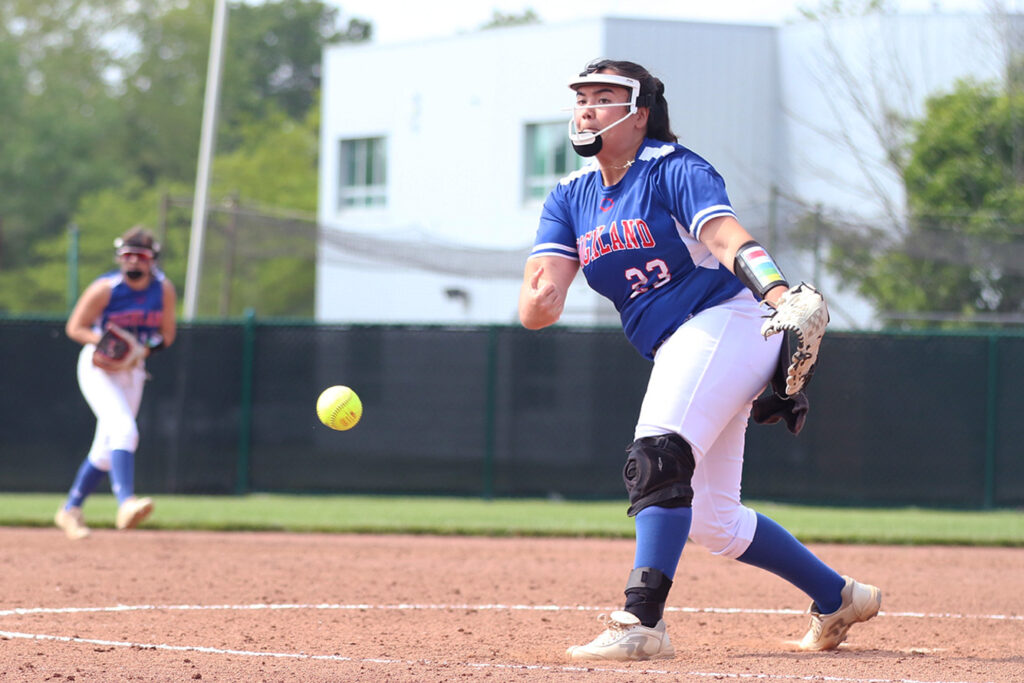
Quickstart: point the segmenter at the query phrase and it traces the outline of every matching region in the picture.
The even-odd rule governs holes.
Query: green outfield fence
[[[137,459],[137,489],[148,493],[221,494],[264,492],[427,494],[491,497],[555,496],[576,499],[623,499],[620,472],[650,367],[626,342],[620,330],[560,327],[532,333],[516,326],[353,326],[257,320],[251,316],[241,320],[182,324],[176,345],[153,358],[139,421],[142,436]],[[846,505],[911,505],[965,508],[1024,506],[1024,333],[896,334],[829,333],[809,395],[812,406],[804,433],[794,438],[781,425],[749,427],[743,495],[753,499]],[[94,420],[78,389],[74,373],[78,347],[63,335],[64,319],[1,318],[0,327],[0,491],[65,491],[91,440]],[[318,393],[333,383],[355,387],[366,407],[362,422],[349,432],[334,432],[320,425],[313,410]]]

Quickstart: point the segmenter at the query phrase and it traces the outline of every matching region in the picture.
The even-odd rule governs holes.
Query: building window
[[[526,125],[526,170],[524,184],[524,196],[526,201],[543,199],[558,182],[562,178],[573,171],[582,167],[588,161],[574,153],[568,138],[566,121],[555,123],[533,124]]]
[[[382,206],[386,205],[386,160],[385,137],[340,140],[339,208]]]

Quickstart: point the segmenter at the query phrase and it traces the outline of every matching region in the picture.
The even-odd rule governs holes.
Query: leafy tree
[[[263,316],[313,316],[315,276],[318,111],[314,108],[301,124],[280,113],[244,128],[242,145],[234,152],[217,157],[214,165],[210,207],[199,298],[201,316],[237,316],[250,307]],[[80,282],[68,283],[67,254],[70,247],[69,235],[62,233],[37,241],[33,247],[38,266],[0,273],[0,310],[16,313],[44,312],[61,313],[67,311],[69,286],[78,294],[93,277],[114,267],[112,240],[127,228],[140,223],[155,231],[163,246],[161,264],[183,295],[190,241],[192,185],[180,182],[150,186],[135,177],[118,186],[84,196],[74,216],[79,238],[78,271]]]
[[[116,72],[121,61],[107,38],[125,24],[120,18],[129,3],[122,0],[6,0],[0,7],[0,154],[0,269],[31,263],[33,251],[28,245],[38,236],[53,235],[63,228],[81,195],[124,179],[124,169],[108,143],[118,115],[115,85],[108,80]]]
[[[190,1],[179,7],[147,7],[139,21],[137,37],[138,45],[124,78],[124,94],[120,99],[123,121],[115,140],[131,174],[148,184],[155,184],[160,178],[190,181],[196,172],[196,154],[199,144],[207,59],[209,48],[212,12],[212,0]]]
[[[295,120],[302,120],[319,92],[321,51],[327,43],[368,40],[372,31],[368,22],[352,18],[346,28],[339,28],[339,11],[320,0],[280,0],[258,4],[230,3],[218,119],[217,150],[231,151],[240,144],[239,128],[282,111]],[[122,154],[133,164],[132,172],[151,184],[159,178],[190,181],[195,176],[214,0],[191,0],[141,22],[136,63],[126,77],[123,104],[125,123],[121,137]]]
[[[67,266],[72,242],[69,229],[37,240],[31,246],[32,267],[0,271],[0,310],[12,313],[65,313],[86,284],[101,273],[116,267],[113,258],[113,240],[127,228],[140,223],[152,228],[158,224],[161,193],[166,190],[185,192],[190,190],[183,185],[173,188],[146,187],[136,179],[130,179],[120,186],[97,191],[83,198],[74,217],[74,224],[78,231],[77,281],[69,281],[72,276]],[[187,253],[187,226],[169,244],[164,244],[164,254],[170,253],[171,258],[165,260],[170,275],[179,283],[184,276],[184,258],[177,255]],[[189,225],[186,215],[184,225]]]
[[[853,229],[835,224],[830,234],[832,245],[828,265],[849,285],[874,302],[880,310],[904,314],[905,318],[928,317],[935,312],[953,319],[982,321],[999,318],[997,314],[1024,314],[1024,185],[1021,181],[1020,142],[1024,137],[1024,95],[989,84],[962,80],[951,93],[934,96],[927,101],[925,118],[917,123],[904,175],[909,213],[907,229]]]
[[[73,218],[80,228],[81,278],[90,278],[110,265],[111,239],[135,222],[165,229],[166,265],[179,286],[183,286],[190,220],[192,181],[195,173],[213,6],[211,0],[0,0],[0,157],[0,312],[64,312],[67,296],[67,225]],[[321,48],[330,42],[367,40],[372,27],[356,18],[340,28],[338,10],[319,0],[274,0],[253,4],[231,3],[213,190],[215,197],[245,205],[275,206],[303,212],[315,210],[317,134],[315,125]],[[270,298],[268,315],[312,313],[312,263],[297,268],[286,259],[275,274],[253,276]],[[275,249],[292,256],[313,249],[311,236],[292,237],[288,248]],[[165,220],[159,208],[165,196],[190,198],[173,203]],[[251,302],[237,294],[226,301],[231,311]],[[223,286],[208,297],[215,304],[225,301]],[[211,222],[221,221],[223,207],[214,205]]]
[[[371,38],[372,28],[368,22],[353,17],[344,28],[339,28],[339,11],[319,0],[278,0],[278,2],[253,5],[237,4],[232,7],[228,33],[228,52],[230,57],[226,64],[225,97],[229,117],[263,118],[278,109],[294,120],[302,120],[313,105],[320,86],[321,55],[324,45],[341,42],[362,42]]]

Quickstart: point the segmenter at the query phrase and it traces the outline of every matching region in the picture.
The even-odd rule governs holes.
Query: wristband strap
[[[165,342],[162,335],[157,334],[150,338],[147,343],[147,347],[150,355],[162,350],[166,347]]]
[[[750,289],[759,300],[763,300],[766,293],[775,286],[782,285],[788,288],[788,284],[780,269],[765,248],[756,241],[751,240],[740,246],[736,253],[734,260],[734,273],[744,285]]]

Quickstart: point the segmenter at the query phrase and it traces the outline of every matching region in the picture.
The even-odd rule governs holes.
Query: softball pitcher
[[[577,153],[595,162],[563,179],[546,199],[532,252],[526,263],[519,304],[520,322],[533,330],[559,321],[569,286],[581,267],[589,285],[616,305],[627,339],[654,364],[622,474],[635,520],[635,557],[626,581],[624,608],[602,619],[606,628],[593,642],[568,648],[571,660],[640,660],[675,656],[662,615],[687,536],[712,552],[769,570],[801,589],[811,598],[811,625],[799,646],[807,651],[837,648],[852,624],[872,618],[880,610],[880,589],[838,574],[775,522],[743,505],[740,498],[745,432],[754,400],[770,382],[774,389],[782,367],[782,388],[764,422],[786,420],[792,431],[799,431],[806,408],[801,390],[811,374],[828,315],[823,298],[806,283],[790,288],[771,256],[738,222],[719,174],[706,160],[679,144],[671,130],[663,83],[637,63],[600,59],[568,83],[577,98],[568,134]],[[795,332],[800,347],[791,355],[784,333]]]
[[[176,293],[173,285],[157,266],[159,245],[147,230],[134,226],[114,242],[119,268],[103,275],[91,283],[79,298],[66,324],[66,333],[73,340],[83,345],[77,364],[78,384],[98,423],[90,451],[78,470],[67,500],[55,514],[55,523],[71,540],[90,536],[82,511],[83,503],[108,473],[118,504],[116,528],[129,530],[140,524],[153,510],[153,500],[134,496],[134,456],[140,439],[136,421],[146,379],[145,358],[173,343],[176,333]]]

